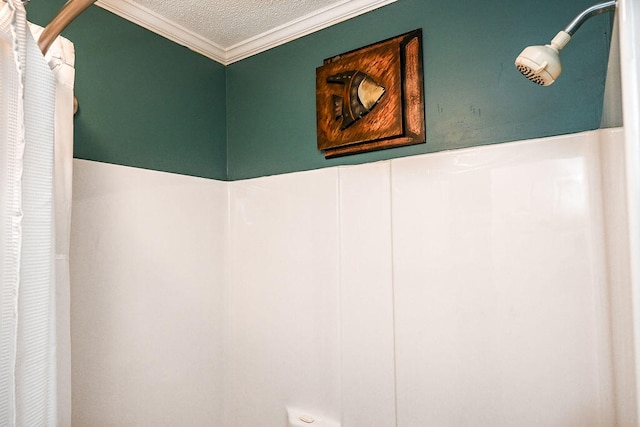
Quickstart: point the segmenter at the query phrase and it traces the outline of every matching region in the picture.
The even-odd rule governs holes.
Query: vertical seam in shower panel
[[[611,421],[616,425],[615,399],[608,399],[607,396],[615,396],[615,372],[613,364],[613,337],[611,311],[611,291],[609,286],[611,274],[609,259],[610,255],[607,240],[607,212],[603,209],[605,198],[604,191],[603,158],[604,152],[602,130],[597,130],[585,134],[587,190],[586,190],[590,221],[599,225],[594,228],[594,237],[600,244],[592,244],[591,252],[594,260],[601,260],[600,265],[591,265],[592,270],[591,276],[597,279],[593,282],[593,297],[594,323],[596,348],[595,355],[598,372],[597,378],[598,414],[599,421],[604,425]],[[608,369],[601,369],[605,362]]]
[[[222,276],[221,294],[222,302],[222,334],[221,367],[221,383],[222,390],[219,405],[222,413],[218,419],[221,419],[223,424],[226,424],[229,417],[229,409],[230,379],[233,373],[230,368],[232,349],[233,351],[231,338],[232,332],[231,299],[231,291],[233,284],[233,273],[234,267],[232,233],[232,210],[233,188],[235,185],[233,181],[225,181],[225,223],[225,237],[223,259],[224,270]]]
[[[341,171],[342,167],[338,166],[336,180],[336,210],[337,232],[338,237],[337,245],[338,247],[336,260],[337,268],[337,275],[338,299],[337,303],[338,321],[338,338],[340,359],[339,364],[340,373],[339,378],[340,425],[344,425],[344,392],[343,388],[344,382],[344,356],[343,333],[344,322],[343,321],[343,270],[342,266],[343,250],[343,234],[342,213],[343,209],[342,194],[342,182]]]
[[[398,426],[398,413],[397,358],[397,332],[396,325],[395,270],[394,235],[394,210],[393,168],[394,160],[388,162],[389,171],[388,175],[389,183],[389,221],[390,267],[391,296],[392,326],[393,359],[394,415],[396,427]]]

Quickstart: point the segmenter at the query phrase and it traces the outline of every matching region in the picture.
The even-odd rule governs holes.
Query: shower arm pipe
[[[614,10],[616,6],[616,0],[611,0],[613,1],[608,1],[594,5],[586,9],[577,16],[576,16],[572,22],[568,24],[564,31],[571,36],[575,33],[584,22],[593,16]]]
[[[44,56],[53,42],[72,21],[90,6],[96,2],[96,0],[69,0],[60,10],[58,13],[45,28],[38,39],[38,46]]]

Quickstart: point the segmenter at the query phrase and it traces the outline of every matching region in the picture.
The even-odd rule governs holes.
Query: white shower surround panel
[[[610,330],[600,166],[600,135],[596,132],[422,157],[411,157],[392,161],[394,277],[397,369],[398,426],[479,425],[505,426],[516,425],[611,426],[614,420]]]
[[[621,318],[609,306],[610,291],[615,310],[625,309],[626,264],[608,262],[612,247],[619,249],[625,221],[624,210],[603,204],[623,200],[624,188],[614,184],[622,175],[616,160],[622,158],[622,130],[614,129],[431,154],[357,166],[337,167],[226,183],[77,160],[74,208],[73,262],[74,422],[83,425],[114,423],[120,425],[170,425],[173,420],[192,420],[191,425],[284,426],[287,407],[297,407],[321,418],[340,420],[343,427],[422,427],[426,425],[557,425],[610,426],[625,402],[615,402],[614,379],[629,376],[622,351],[627,336],[609,328]]]
[[[222,413],[223,393],[222,347],[224,322],[223,287],[225,275],[227,183],[74,159],[74,188],[71,261],[72,425],[89,426],[177,426],[186,424],[196,426],[223,425]]]

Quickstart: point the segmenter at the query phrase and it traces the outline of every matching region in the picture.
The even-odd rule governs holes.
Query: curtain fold
[[[58,400],[57,427],[71,426],[71,365],[70,342],[70,274],[69,263],[72,197],[74,93],[75,65],[75,52],[73,42],[59,36],[50,47],[45,57],[56,78],[54,163],[55,213],[55,276],[57,340],[57,396]],[[42,27],[31,25],[31,31],[37,41],[43,30]]]
[[[69,219],[64,216],[70,211],[70,177],[73,90],[73,49],[69,42],[58,42],[58,53],[48,54],[48,61],[43,58],[30,31],[23,4],[18,0],[8,0],[0,9],[0,147],[0,210],[2,217],[0,224],[0,426],[40,426],[69,425],[70,409],[68,298],[68,243]],[[69,195],[58,199],[63,203],[56,203],[57,193]],[[61,230],[56,233],[56,214]],[[60,171],[64,173],[54,180],[54,173]]]

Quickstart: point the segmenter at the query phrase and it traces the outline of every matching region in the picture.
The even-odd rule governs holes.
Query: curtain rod
[[[60,10],[58,13],[45,28],[41,34],[38,41],[38,45],[43,55],[47,52],[52,43],[73,20],[91,5],[97,1],[95,0],[69,0]]]
[[[39,48],[43,55],[45,55],[55,40],[61,33],[72,21],[97,0],[68,0],[56,15],[44,29],[37,42]],[[78,102],[76,97],[74,95],[74,116],[78,109]],[[22,0],[23,3],[27,3],[31,0]],[[6,2],[6,0],[1,0],[2,2]]]
[[[68,0],[58,13],[44,29],[38,41],[38,45],[43,55],[45,55],[53,42],[72,21],[86,9],[98,0]],[[30,0],[22,0],[23,3],[29,3]],[[6,2],[6,0],[1,1]]]

